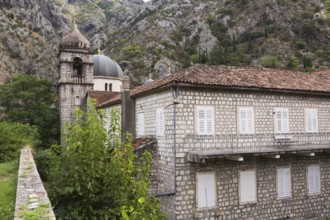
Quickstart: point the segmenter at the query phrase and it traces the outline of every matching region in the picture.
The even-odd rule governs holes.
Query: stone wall
[[[65,123],[72,123],[72,114],[75,108],[80,108],[84,109],[86,106],[86,95],[89,90],[93,89],[93,54],[80,51],[74,52],[62,52],[60,53],[59,88],[59,113],[60,119],[61,131],[62,133]],[[78,78],[74,76],[73,69],[73,60],[76,56],[82,59],[83,65],[83,73],[82,77]]]
[[[224,220],[243,219],[255,220],[262,219],[280,219],[288,217],[295,219],[309,219],[308,216],[314,216],[314,219],[325,219],[325,217],[330,215],[330,171],[330,156],[326,154],[322,154],[311,157],[295,155],[284,155],[279,159],[269,159],[262,157],[251,156],[246,158],[244,162],[237,162],[224,159],[214,159],[206,160],[205,164],[200,164],[188,163],[183,160],[178,164],[179,169],[177,179],[176,209],[177,215],[177,219],[220,219]],[[196,175],[200,172],[214,172],[216,177],[216,195],[217,193],[216,207],[208,209],[207,208],[201,209],[197,208],[196,195]],[[240,204],[239,195],[239,171],[247,170],[256,169],[257,189],[257,202],[248,204]],[[292,197],[281,199],[277,197],[276,178],[276,167],[287,166],[291,168]],[[320,165],[321,181],[321,194],[313,195],[308,195],[307,184],[307,166],[316,164]]]
[[[330,99],[327,97],[283,94],[267,92],[251,92],[202,89],[188,89],[181,89],[180,104],[177,105],[177,134],[178,152],[186,152],[194,150],[210,149],[219,150],[230,152],[241,151],[264,151],[278,149],[285,147],[293,149],[297,149],[300,147],[306,147],[307,143],[311,144],[307,147],[320,147],[322,144],[327,146],[330,140],[330,125],[329,121],[330,117]],[[289,112],[289,131],[293,137],[290,143],[285,143],[285,146],[274,139],[275,132],[274,123],[274,109],[279,107],[288,108]],[[196,135],[196,106],[214,106],[214,119],[215,131],[213,135],[203,136]],[[238,107],[253,107],[254,110],[255,134],[251,135],[240,135],[238,131]],[[314,108],[318,109],[318,131],[317,135],[307,135],[305,131],[304,116],[304,108]]]
[[[157,193],[162,203],[163,209],[169,212],[173,215],[175,211],[174,206],[174,198],[173,194],[175,189],[174,174],[175,176],[174,145],[174,126],[173,113],[174,107],[173,102],[172,95],[170,90],[166,90],[155,94],[136,98],[136,114],[143,112],[145,121],[145,135],[143,136],[155,137],[157,138],[158,146],[158,168],[157,172],[158,180],[158,191]],[[164,108],[165,120],[165,135],[157,137],[156,132],[156,108]]]
[[[43,209],[45,219],[55,220],[55,216],[52,209],[51,204],[49,200],[46,192],[37,170],[29,147],[25,147],[21,152],[19,168],[17,186],[16,200],[15,209],[15,220],[19,220],[24,219],[22,213],[28,211],[33,212],[34,209],[36,213],[42,211],[37,209]]]

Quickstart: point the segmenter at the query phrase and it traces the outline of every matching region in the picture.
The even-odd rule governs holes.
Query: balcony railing
[[[324,133],[307,133],[271,134],[240,135],[223,135],[201,136],[189,134],[186,135],[183,141],[183,146],[190,152],[198,151],[199,152],[203,151],[212,152],[212,151],[220,153],[254,153],[286,151],[300,150],[323,149],[330,148],[330,132]]]

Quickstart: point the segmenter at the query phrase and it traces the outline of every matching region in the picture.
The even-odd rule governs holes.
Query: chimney
[[[132,134],[133,140],[136,136],[135,131],[135,100],[133,100],[130,96],[130,81],[128,76],[124,76],[122,87],[122,98],[121,119],[121,135],[123,140],[125,140],[126,136],[126,132],[128,132]]]

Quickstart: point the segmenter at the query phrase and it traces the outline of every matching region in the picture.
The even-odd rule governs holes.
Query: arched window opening
[[[109,83],[109,91],[112,91],[112,83]]]
[[[109,90],[108,89],[108,83],[105,83],[105,91]]]
[[[83,65],[82,60],[78,57],[77,57],[73,59],[73,75],[76,77],[82,77],[83,75]]]
[[[75,99],[75,106],[80,106],[81,104],[81,100],[79,96],[76,96]]]

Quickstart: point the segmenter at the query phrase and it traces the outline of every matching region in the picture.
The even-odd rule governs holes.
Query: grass
[[[0,215],[0,219],[6,220],[8,219],[9,220],[14,219],[15,200],[16,196],[17,177],[18,171],[18,160],[14,160],[9,162],[4,163],[0,163]]]

